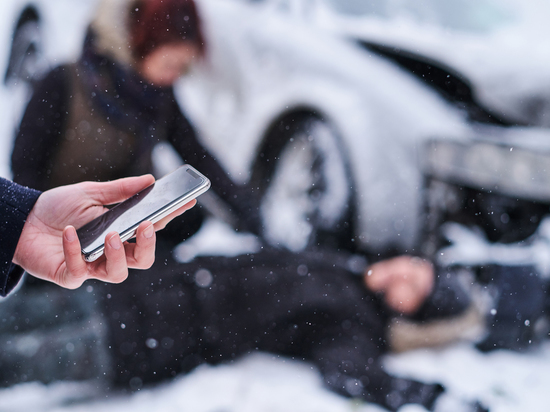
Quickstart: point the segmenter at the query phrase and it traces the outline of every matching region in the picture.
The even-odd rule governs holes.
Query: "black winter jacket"
[[[15,182],[42,190],[48,190],[57,184],[50,180],[55,171],[71,159],[58,159],[58,153],[64,140],[68,138],[66,127],[72,109],[74,85],[70,64],[53,69],[37,86],[24,115],[14,145],[11,162]],[[116,102],[121,112],[132,111],[138,114],[142,129],[163,131],[157,135],[144,137],[138,129],[135,133],[138,141],[147,139],[167,141],[173,146],[184,162],[192,165],[208,176],[212,183],[212,191],[225,202],[229,211],[248,218],[248,222],[239,222],[239,229],[256,230],[257,209],[253,190],[245,186],[234,184],[219,164],[199,142],[193,128],[181,111],[171,88],[161,90],[162,105],[153,105],[147,106],[147,102],[141,102],[142,106],[131,96],[117,98]],[[153,173],[149,168],[141,168],[128,167],[108,175],[100,174],[112,167],[108,158],[97,159],[100,165],[81,174],[68,177],[62,184],[70,184],[85,180],[109,180],[144,173]],[[173,233],[183,233],[184,238],[195,232],[202,222],[204,212],[197,207],[188,212],[177,224],[172,223],[168,229]],[[97,100],[98,93],[91,91],[88,104],[92,111],[105,118],[107,123],[117,126],[115,116],[110,114],[113,106]],[[140,150],[150,154],[153,144],[148,141]],[[116,64],[105,59],[107,66],[116,67]],[[181,242],[182,238],[173,241]]]
[[[0,295],[5,296],[17,285],[23,273],[22,268],[15,266],[12,262],[16,247],[26,219],[33,207],[40,194],[38,191],[25,187],[19,185],[4,179],[0,178],[0,288]]]

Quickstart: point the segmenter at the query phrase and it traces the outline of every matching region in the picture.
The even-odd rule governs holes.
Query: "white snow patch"
[[[442,229],[445,236],[452,244],[440,250],[438,260],[443,265],[454,265],[481,266],[489,264],[495,264],[513,266],[522,266],[531,265],[535,267],[538,273],[545,277],[550,277],[550,217],[546,217],[541,222],[536,232],[528,240],[510,244],[494,243],[487,240],[481,230],[475,230],[456,223],[446,223]]]
[[[548,371],[550,367],[550,344],[546,343],[542,346],[524,354],[503,350],[484,354],[476,350],[470,344],[461,344],[440,351],[424,349],[388,357],[386,364],[389,371],[402,376],[411,377],[430,382],[440,382],[447,386],[450,392],[467,399],[478,399],[493,412],[510,412],[514,411],[547,412],[550,407],[550,375]]]
[[[255,353],[233,363],[216,366],[202,366],[187,375],[178,377],[169,383],[152,388],[147,388],[130,395],[110,394],[107,399],[100,399],[100,394],[93,400],[76,404],[67,404],[67,400],[74,399],[79,386],[73,383],[58,383],[54,385],[24,384],[0,391],[0,410],[18,411],[29,410],[40,412],[127,412],[178,411],[211,412],[217,411],[264,412],[375,412],[384,410],[377,406],[340,397],[324,388],[319,372],[307,363],[263,353]],[[449,393],[468,399],[478,399],[493,412],[514,412],[519,411],[546,412],[550,404],[550,373],[550,342],[528,353],[522,354],[506,351],[497,351],[487,354],[481,353],[468,344],[461,344],[441,350],[425,349],[386,357],[387,370],[401,376],[423,380],[427,382],[441,382],[448,386]],[[416,406],[402,407],[401,412],[426,412],[423,408]],[[80,385],[90,393],[89,386]]]
[[[209,219],[203,223],[199,232],[176,247],[174,251],[174,257],[181,262],[191,262],[195,257],[202,256],[224,256],[231,257],[249,253],[255,253],[259,251],[261,247],[261,243],[255,235],[248,233],[238,233],[228,225],[216,219]]]

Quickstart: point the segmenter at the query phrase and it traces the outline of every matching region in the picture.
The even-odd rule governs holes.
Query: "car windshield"
[[[392,19],[404,17],[415,20],[420,23],[437,25],[445,28],[470,31],[489,31],[513,21],[513,13],[502,3],[508,3],[488,0],[370,0],[324,0],[334,11],[340,14],[369,17]]]

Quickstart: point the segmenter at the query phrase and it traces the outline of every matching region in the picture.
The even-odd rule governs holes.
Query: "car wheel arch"
[[[260,140],[251,171],[251,184],[258,188],[258,192],[262,200],[274,182],[270,179],[275,175],[277,166],[284,154],[284,150],[292,143],[294,137],[308,130],[308,125],[321,125],[329,130],[333,146],[339,154],[337,158],[337,166],[340,184],[346,186],[344,192],[345,213],[338,218],[338,234],[343,241],[337,246],[352,247],[354,232],[356,212],[356,194],[347,149],[336,124],[331,118],[321,111],[308,106],[297,106],[286,110],[267,125]],[[325,234],[331,231],[331,227],[321,236],[332,236]]]

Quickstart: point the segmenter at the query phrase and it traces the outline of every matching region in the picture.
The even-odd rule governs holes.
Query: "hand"
[[[174,218],[195,205],[196,201],[190,202],[155,224],[148,222],[142,222],[136,231],[136,243],[123,243],[116,232],[108,233],[105,239],[105,254],[94,262],[88,263],[83,258],[75,227],[80,227],[108,210],[103,206],[121,202],[155,182],[151,174],[138,177],[127,178],[105,183],[85,182],[73,185],[59,187],[42,193],[27,218],[16,249],[13,261],[34,276],[70,289],[78,288],[86,279],[93,278],[112,283],[120,283],[128,277],[128,268],[147,269],[154,263],[155,243],[155,231],[162,229]]]
[[[367,270],[364,278],[367,288],[374,292],[380,292],[384,294],[385,300],[389,307],[401,313],[408,314],[412,314],[418,310],[426,298],[432,291],[434,283],[434,271],[431,263],[418,257],[404,256],[400,256],[395,258],[379,262],[370,266]]]

